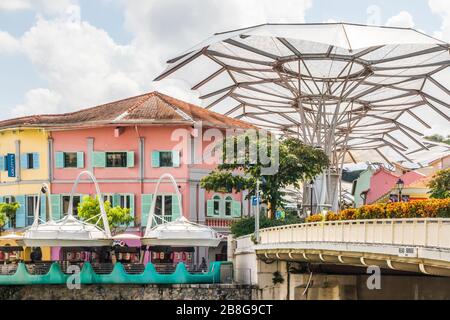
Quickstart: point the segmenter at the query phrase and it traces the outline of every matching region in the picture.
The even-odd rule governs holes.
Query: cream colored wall
[[[38,193],[43,181],[48,181],[49,172],[48,171],[48,133],[40,129],[28,129],[24,130],[6,130],[0,132],[0,155],[5,155],[9,153],[16,153],[16,141],[20,141],[20,153],[31,153],[35,152],[39,153],[40,159],[39,169],[25,169],[21,168],[20,173],[20,182],[15,178],[8,177],[7,171],[0,171],[0,195],[15,195],[36,194]],[[15,161],[20,163],[20,157]]]

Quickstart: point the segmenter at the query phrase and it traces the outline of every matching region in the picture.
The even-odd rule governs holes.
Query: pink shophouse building
[[[254,128],[250,124],[215,113],[157,92],[150,93],[67,114],[38,116],[34,118],[32,126],[43,128],[49,132],[48,146],[49,158],[49,177],[52,195],[50,201],[54,218],[58,218],[67,213],[71,189],[78,174],[84,170],[92,171],[98,181],[105,200],[111,201],[112,205],[130,208],[134,221],[125,232],[141,235],[146,225],[152,199],[156,196],[156,214],[168,220],[172,220],[180,216],[181,212],[191,221],[208,225],[227,236],[231,221],[250,214],[250,205],[245,193],[210,193],[199,187],[200,179],[217,167],[214,163],[206,164],[201,161],[201,153],[215,141],[202,141],[202,134],[209,129],[215,129],[224,133],[228,129],[243,129]],[[170,248],[155,252],[152,260],[163,262],[176,262],[201,263],[203,256],[207,261],[226,259],[226,239],[216,249],[190,248],[173,253]],[[171,173],[175,178],[181,195],[182,211],[179,206],[171,183],[162,183],[159,192],[155,194],[156,181],[164,173]],[[95,186],[86,179],[80,183],[74,199],[74,209],[85,195],[95,196]]]

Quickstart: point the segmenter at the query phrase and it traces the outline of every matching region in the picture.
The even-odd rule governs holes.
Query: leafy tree
[[[252,161],[250,151],[259,149],[268,150],[268,156],[273,164],[278,161],[278,171],[271,175],[264,176],[263,182],[260,186],[262,202],[268,204],[269,216],[273,216],[273,212],[279,207],[283,207],[283,197],[284,193],[281,190],[287,186],[300,187],[301,182],[311,180],[321,173],[328,166],[329,162],[328,158],[323,151],[304,144],[299,140],[295,138],[287,138],[280,141],[279,144],[278,159],[277,155],[268,143],[267,139],[258,139],[252,140],[247,136],[233,137],[233,143],[228,144],[234,146],[234,163],[225,162],[219,165],[217,169],[201,180],[201,187],[209,191],[222,192],[232,192],[233,188],[237,193],[243,190],[249,190],[249,196],[256,194],[256,180],[261,178],[261,172],[270,165],[261,164],[262,160]],[[246,145],[245,152],[238,150],[238,146]],[[227,152],[226,147],[228,143],[224,143],[223,146],[223,155]]]
[[[439,199],[450,198],[450,169],[444,169],[446,170],[442,170],[438,171],[431,181],[430,180],[429,186],[431,189],[431,198]]]
[[[4,227],[7,221],[7,218],[5,213],[0,211],[0,235],[1,233],[4,229]]]
[[[107,216],[109,225],[112,233],[114,234],[122,228],[122,227],[127,225],[133,221],[133,218],[130,214],[130,209],[119,207],[121,206],[112,207],[110,201],[105,201],[104,206]],[[97,196],[95,199],[88,196],[85,196],[78,206],[78,215],[81,219],[85,220],[92,219],[88,221],[95,224],[100,217],[100,204]],[[103,228],[103,220],[100,219],[98,225]],[[98,218],[92,218],[96,216],[98,216]]]
[[[428,136],[424,138],[430,141],[436,142],[443,143],[450,145],[450,135],[447,135],[447,137],[441,136],[443,135],[436,134],[429,136]]]
[[[20,208],[20,204],[19,204],[15,202],[11,203],[0,203],[0,213],[1,213],[5,216],[8,221],[11,221],[11,225],[14,229],[16,226],[16,213],[19,208]],[[6,219],[4,223],[1,228],[6,224]]]
[[[255,220],[254,215],[250,217],[245,217],[236,221],[232,223],[231,228],[231,232],[234,237],[238,237],[254,233],[255,229]],[[263,214],[260,215],[260,229],[279,226],[303,223],[304,219],[299,218],[296,214],[287,213],[285,219],[269,219]]]

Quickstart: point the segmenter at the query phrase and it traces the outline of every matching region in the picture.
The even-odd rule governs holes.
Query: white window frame
[[[165,201],[164,201],[166,196],[169,196],[173,198],[173,194],[163,193],[161,193],[154,196],[156,197],[155,201],[157,201],[157,197],[160,196],[162,197],[161,215],[159,215],[157,216],[166,217],[172,217],[173,215],[173,209],[172,207],[172,211],[170,215],[166,215],[165,212]],[[155,215],[158,215],[156,213],[156,207],[155,208]],[[155,207],[156,205],[156,203],[155,202]],[[172,200],[173,202],[173,199]]]
[[[66,216],[67,214],[68,213],[64,212],[64,197],[69,197],[69,201],[70,199],[70,194],[60,194],[61,208],[62,212],[63,210],[63,215]],[[80,204],[84,195],[82,194],[74,194],[73,197],[74,195],[73,201],[77,195],[80,199]],[[74,205],[73,208],[75,212],[76,207]],[[76,213],[76,215],[74,214],[76,217],[77,215]]]

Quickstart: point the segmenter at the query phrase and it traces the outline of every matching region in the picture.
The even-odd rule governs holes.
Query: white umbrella
[[[139,236],[134,234],[124,233],[123,234],[119,234],[112,237],[113,240],[139,240],[142,238]]]
[[[168,222],[162,218],[163,223],[158,225],[155,216],[156,197],[153,197],[146,229],[144,237],[141,240],[142,244],[147,245],[185,246],[217,247],[222,239],[218,233],[213,229],[207,226],[191,222],[183,216],[183,210],[181,200],[181,195],[175,180],[171,174],[166,173],[160,177],[156,186],[154,194],[158,193],[160,183],[164,178],[168,178],[171,181],[176,193],[178,200],[178,205],[180,209],[180,217],[174,221]],[[156,223],[156,226],[152,228],[152,223]]]
[[[338,201],[335,178],[339,177],[344,163],[366,161],[391,163],[400,160],[415,162],[417,152],[444,151],[447,147],[422,140],[423,133],[434,125],[449,127],[450,85],[450,61],[449,44],[411,29],[369,26],[339,23],[327,24],[267,24],[216,34],[188,51],[168,61],[168,67],[156,80],[172,77],[185,80],[193,90],[197,90],[204,101],[205,108],[246,121],[279,134],[295,136],[307,144],[322,148],[328,155],[331,161],[331,167],[324,176],[316,181],[316,194],[319,205],[327,205],[336,209]]]
[[[23,240],[26,246],[31,246],[35,247],[39,246],[62,247],[87,246],[106,246],[111,245],[113,241],[111,237],[109,226],[102,198],[98,184],[92,173],[88,171],[83,171],[78,175],[71,192],[69,206],[67,215],[61,219],[56,221],[52,219],[47,222],[39,223],[39,196],[35,211],[35,217],[33,225],[25,231]],[[73,195],[82,175],[88,175],[95,185],[100,204],[100,214],[90,219],[93,223],[89,221],[81,221],[73,215]],[[100,221],[103,221],[103,227],[100,227]],[[48,187],[43,189],[49,193]]]

